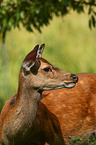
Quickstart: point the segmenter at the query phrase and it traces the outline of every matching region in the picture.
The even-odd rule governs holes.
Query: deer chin
[[[45,87],[44,86],[43,91],[48,90],[54,90],[64,88],[73,88],[74,87],[76,83],[72,82],[70,83],[66,82],[68,83],[64,83],[63,85],[54,87],[55,88],[49,87]]]
[[[64,86],[66,88],[73,88],[74,87],[76,83],[72,82],[70,83],[65,83]]]
[[[49,87],[45,87],[44,86],[43,91],[50,90],[54,90],[64,88],[64,86],[58,86],[53,88]]]

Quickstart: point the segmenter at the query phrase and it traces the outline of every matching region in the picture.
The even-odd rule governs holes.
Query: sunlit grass
[[[36,44],[40,44],[45,43],[46,45],[45,52],[44,50],[43,57],[45,58],[50,62],[56,66],[65,70],[69,72],[76,73],[86,72],[95,73],[96,71],[95,62],[96,64],[96,28],[91,31],[88,27],[88,16],[83,14],[79,15],[73,12],[71,14],[63,18],[58,18],[54,17],[54,18],[46,28],[45,25],[42,29],[42,33],[41,34],[35,30],[33,34],[28,32],[21,26],[21,30],[16,29],[11,31],[7,33],[6,43],[5,48],[0,50],[0,66],[0,96],[4,101],[16,93],[18,84],[18,76],[21,65],[23,60],[26,55]]]

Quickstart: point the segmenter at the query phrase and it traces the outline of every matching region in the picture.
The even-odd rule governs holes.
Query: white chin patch
[[[75,83],[69,83],[64,85],[66,89],[67,88],[71,88],[75,86]]]
[[[73,88],[75,85],[75,83],[67,83],[61,86],[57,86],[53,88],[51,87],[44,87],[43,90],[54,90],[64,88]]]

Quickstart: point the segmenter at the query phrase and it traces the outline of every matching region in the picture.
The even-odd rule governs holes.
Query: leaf
[[[24,13],[22,11],[20,14],[20,18],[23,19],[25,18]]]
[[[80,141],[80,138],[78,136],[77,141]]]
[[[29,32],[33,32],[33,31],[30,25],[28,27],[27,25],[27,29]]]
[[[36,10],[36,14],[39,14],[40,13],[40,9],[38,8],[36,8],[35,12]]]
[[[67,6],[71,0],[63,0],[65,5]]]
[[[7,19],[5,17],[3,20],[3,28],[5,28],[7,24]]]
[[[20,18],[20,14],[18,10],[16,17],[17,19],[18,22]]]
[[[89,19],[89,28],[92,29],[91,19]]]
[[[96,14],[96,12],[94,11],[93,12],[95,16]]]
[[[91,11],[91,7],[89,7],[88,15],[90,15],[92,10]]]
[[[12,26],[12,22],[10,20],[8,23],[8,27],[11,28]]]
[[[93,27],[95,27],[95,23],[96,24],[94,16],[93,15],[91,16]]]
[[[76,143],[76,138],[73,138],[71,139],[72,143]]]
[[[20,0],[17,0],[17,3],[20,4]]]

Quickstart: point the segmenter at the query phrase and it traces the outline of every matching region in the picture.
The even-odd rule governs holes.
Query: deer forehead
[[[40,69],[41,68],[42,69],[49,66],[52,67],[54,66],[48,62],[48,61],[43,58],[37,58],[37,61],[38,59],[41,63]]]

